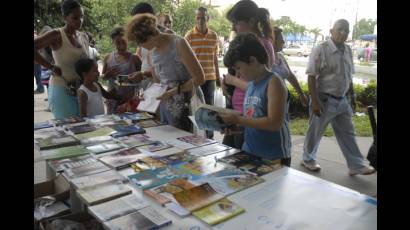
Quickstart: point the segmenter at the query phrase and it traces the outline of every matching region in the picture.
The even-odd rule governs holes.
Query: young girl
[[[141,61],[139,57],[135,55],[128,51],[128,45],[127,41],[124,37],[124,31],[123,27],[117,27],[112,30],[110,35],[113,43],[115,46],[116,50],[105,57],[104,62],[102,73],[104,79],[108,80],[108,92],[114,92],[114,91],[120,95],[125,95],[135,91],[135,87],[129,86],[121,86],[115,85],[115,80],[118,75],[123,75],[138,74],[141,69]],[[107,100],[107,113],[109,114],[116,113],[118,105],[117,101],[113,100]]]
[[[232,23],[234,31],[238,34],[249,33],[254,33],[265,49],[268,56],[268,60],[266,64],[268,69],[272,67],[275,61],[273,45],[273,33],[270,25],[269,16],[269,12],[264,8],[259,8],[256,3],[250,0],[241,0],[234,5],[227,15],[228,20]],[[234,76],[230,74],[224,75],[224,79],[221,85],[224,93],[226,97],[232,99],[227,104],[231,104],[234,109],[242,113],[243,111],[243,102],[248,83],[248,82],[239,75]],[[237,148],[241,148],[244,138],[240,129],[237,134],[227,135],[224,136],[223,143],[229,146]],[[234,87],[232,95],[227,95],[227,86],[232,86]]]
[[[241,149],[249,153],[266,159],[275,160],[280,160],[283,165],[290,166],[291,139],[288,124],[288,91],[282,79],[271,72],[266,66],[268,60],[268,56],[265,49],[253,33],[238,35],[231,43],[228,51],[224,59],[225,66],[234,68],[248,83],[243,106],[244,111],[243,116],[228,114],[219,114],[226,124],[237,124],[245,127],[244,143]]]
[[[80,87],[77,92],[79,104],[80,117],[88,117],[103,114],[105,113],[102,98],[103,97],[107,99],[121,100],[123,98],[115,94],[107,92],[97,81],[98,81],[99,72],[97,63],[92,59],[88,58],[83,58],[76,62],[75,67],[76,73],[80,76],[82,83]],[[128,95],[125,99],[126,99],[130,96]]]

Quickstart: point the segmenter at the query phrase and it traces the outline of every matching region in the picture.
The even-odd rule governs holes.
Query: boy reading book
[[[241,149],[256,156],[271,160],[281,159],[282,164],[290,166],[290,160],[291,142],[288,121],[288,107],[289,95],[286,87],[282,79],[271,72],[265,67],[269,59],[266,50],[255,35],[250,33],[246,33],[237,36],[231,43],[228,51],[224,59],[225,66],[232,67],[244,77],[249,82],[244,100],[244,109],[243,116],[234,114],[222,113],[220,115],[223,121],[228,124],[233,124],[240,125],[245,127],[244,143]],[[228,134],[231,130],[226,130]]]

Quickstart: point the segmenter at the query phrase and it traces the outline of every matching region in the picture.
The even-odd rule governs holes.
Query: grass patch
[[[372,132],[369,118],[367,112],[366,112],[365,116],[353,116],[353,122],[357,136],[367,137],[371,137],[372,136]],[[297,117],[299,118],[294,118],[290,120],[290,130],[292,135],[305,135],[308,127],[309,122],[309,118],[301,118]],[[324,136],[328,137],[332,137],[334,136],[334,132],[330,124],[329,124],[324,133]],[[377,122],[377,111],[375,108],[375,112],[376,120]]]

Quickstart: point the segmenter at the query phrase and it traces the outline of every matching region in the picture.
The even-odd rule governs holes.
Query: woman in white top
[[[64,27],[52,30],[38,37],[34,41],[34,57],[36,62],[53,71],[53,75],[49,83],[49,90],[48,94],[50,107],[53,114],[56,119],[65,118],[75,116],[79,116],[78,103],[76,95],[76,91],[79,84],[79,77],[74,69],[74,65],[80,58],[89,57],[89,44],[88,39],[85,33],[78,31],[81,28],[84,14],[81,6],[76,0],[65,0],[61,7],[65,23]],[[55,65],[43,58],[37,51],[47,46],[51,47]]]
[[[75,65],[75,69],[76,73],[80,76],[82,83],[78,90],[79,109],[81,117],[88,117],[103,114],[105,114],[104,106],[102,98],[103,97],[107,99],[121,100],[123,101],[128,98],[122,98],[116,94],[107,92],[98,82],[99,72],[97,63],[93,59],[89,58],[84,58],[77,61]]]

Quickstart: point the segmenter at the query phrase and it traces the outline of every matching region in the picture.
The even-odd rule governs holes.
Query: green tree
[[[373,34],[374,30],[374,27],[377,23],[377,21],[372,19],[361,19],[354,27],[354,31],[353,39],[360,39],[358,38],[362,35],[369,34]]]
[[[185,1],[180,1],[175,11],[174,15],[172,15],[174,20],[173,23],[173,29],[178,35],[183,36],[191,29],[195,26],[195,11],[198,7],[202,5],[200,1],[198,0],[183,0]]]
[[[320,29],[316,27],[317,28],[310,29],[309,32],[313,34],[314,34],[314,42],[316,45],[317,38],[321,33],[321,29]]]
[[[213,8],[208,9],[210,17],[209,23],[209,27],[218,34],[219,37],[229,37],[231,30],[232,26],[228,19],[227,20],[226,15],[228,11],[232,6],[228,6],[221,12],[220,12]]]

